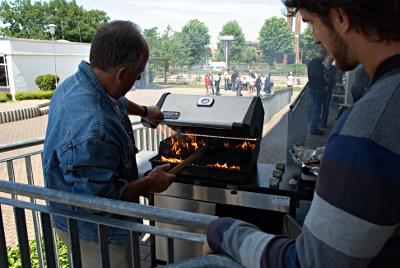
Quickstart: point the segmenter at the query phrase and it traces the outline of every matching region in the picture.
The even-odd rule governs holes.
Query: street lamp
[[[228,70],[229,70],[230,65],[229,63],[230,49],[232,41],[236,40],[234,36],[219,36],[218,39],[222,42],[224,42],[225,46],[224,50],[225,60],[225,69]]]
[[[54,69],[55,77],[55,84],[57,89],[58,84],[57,77],[56,61],[55,54],[55,44],[54,40],[55,30],[57,26],[58,25],[52,24],[47,25],[47,28],[48,26],[52,38],[53,52]]]

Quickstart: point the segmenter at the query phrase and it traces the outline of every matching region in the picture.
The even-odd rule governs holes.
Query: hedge
[[[6,102],[12,100],[12,97],[10,93],[0,92],[0,102]]]
[[[41,90],[36,90],[38,91],[33,91],[17,92],[15,96],[16,100],[24,100],[43,99],[51,99],[52,95],[54,94],[54,90],[49,90],[45,91]]]

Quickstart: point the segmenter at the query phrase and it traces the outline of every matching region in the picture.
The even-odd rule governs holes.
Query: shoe
[[[310,131],[310,134],[313,135],[324,135],[324,131],[318,129],[314,131]]]

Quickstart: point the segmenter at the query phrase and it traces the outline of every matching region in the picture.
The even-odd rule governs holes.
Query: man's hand
[[[164,117],[159,108],[155,106],[148,106],[147,109],[147,114],[145,118],[148,122],[156,126],[158,125],[160,121],[164,119]]]
[[[148,180],[149,186],[149,192],[155,193],[159,193],[165,191],[172,183],[175,180],[176,176],[172,174],[167,173],[166,171],[170,168],[170,164],[163,164],[165,165],[158,166],[152,169],[149,173],[144,179]]]
[[[209,247],[207,240],[206,238],[204,242],[203,241],[202,251],[202,255],[207,255],[216,253]]]
[[[215,251],[211,249],[207,241],[207,237],[203,243],[202,250],[202,254],[203,256],[211,254],[225,254],[225,252],[221,251]]]

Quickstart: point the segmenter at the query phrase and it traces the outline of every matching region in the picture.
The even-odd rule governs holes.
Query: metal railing
[[[11,198],[0,197],[0,204],[13,207],[16,226],[22,266],[31,268],[30,253],[25,214],[26,209],[36,215],[37,224],[35,228],[39,233],[35,238],[40,261],[40,267],[43,267],[45,254],[47,267],[58,267],[58,261],[53,229],[51,223],[51,215],[58,215],[68,218],[72,250],[71,267],[81,267],[81,260],[77,224],[78,220],[94,223],[98,226],[100,248],[108,249],[106,227],[122,228],[131,232],[131,242],[134,267],[141,267],[140,261],[139,234],[144,233],[167,238],[169,247],[167,256],[173,256],[173,244],[174,238],[198,243],[202,243],[205,237],[203,234],[193,233],[163,228],[116,219],[91,215],[75,211],[56,209],[43,204],[38,204],[37,200],[48,201],[121,215],[146,219],[156,222],[161,222],[198,228],[204,230],[209,223],[218,217],[214,216],[160,208],[104,198],[81,195],[44,188],[36,186],[0,180],[0,189],[5,193],[11,193]],[[7,247],[4,232],[4,223],[0,220],[0,267],[8,267],[7,256]],[[103,261],[103,267],[109,267],[109,259],[108,250],[101,250],[100,254]],[[29,201],[18,200],[20,196],[29,197]],[[44,244],[44,249],[40,248],[42,236]],[[174,263],[173,257],[167,263]]]
[[[268,96],[268,95],[261,98],[264,110],[264,124],[265,124],[270,121],[270,119],[284,107],[289,103],[293,94],[293,91],[288,89],[283,89],[285,90],[279,90],[274,92],[272,95]]]
[[[197,228],[204,229],[208,222],[217,217],[198,214],[187,216],[186,212],[176,211],[172,212],[167,209],[163,209],[108,199],[101,200],[86,196],[77,196],[73,194],[43,188],[43,174],[34,174],[32,161],[41,169],[42,149],[17,156],[10,157],[0,160],[0,200],[0,268],[8,267],[7,252],[7,246],[10,248],[18,244],[22,267],[31,267],[28,237],[33,233],[37,251],[38,267],[58,267],[57,256],[55,249],[54,234],[51,227],[50,215],[55,214],[69,217],[70,226],[75,226],[76,220],[84,220],[97,223],[99,227],[99,235],[105,226],[123,228],[129,230],[133,233],[143,232],[153,235],[165,237],[172,246],[168,249],[170,258],[168,262],[173,262],[173,239],[181,239],[199,243],[203,241],[205,235],[164,229],[152,226],[134,224],[117,220],[111,222],[107,219],[90,217],[84,214],[73,214],[69,211],[60,211],[45,205],[45,201],[52,201],[70,205],[71,200],[75,200],[75,206],[101,210],[116,214],[124,210],[123,215],[135,216],[156,221],[193,226]],[[165,139],[173,134],[173,130],[160,128],[152,129],[140,127],[141,122],[132,122],[137,146],[140,150],[156,151],[161,140]],[[43,144],[44,138],[8,144],[0,145],[0,153],[21,149]],[[134,267],[140,267],[140,252],[138,248],[138,235],[132,235],[132,248],[134,248]],[[75,267],[80,267],[80,254],[75,253],[71,261]],[[11,225],[16,228],[10,232],[16,235],[9,234],[10,230],[5,231],[5,225]],[[6,233],[8,238],[12,236],[13,240],[18,240],[6,245]],[[70,231],[77,240],[77,228]],[[100,247],[107,246],[106,242],[100,242]],[[105,255],[105,263],[110,260]],[[44,248],[42,248],[41,238],[44,242]],[[8,183],[6,180],[4,176],[8,176]],[[25,211],[32,212],[25,215]],[[7,192],[10,197],[5,197]],[[30,229],[28,225],[34,226]]]
[[[308,84],[306,85],[297,97],[290,106],[290,109],[288,113],[288,129],[287,146],[288,150],[291,150],[295,144],[298,145],[303,145],[305,140],[309,119],[309,109],[311,100],[309,95]],[[287,153],[287,164],[295,165],[294,161],[289,153]]]

